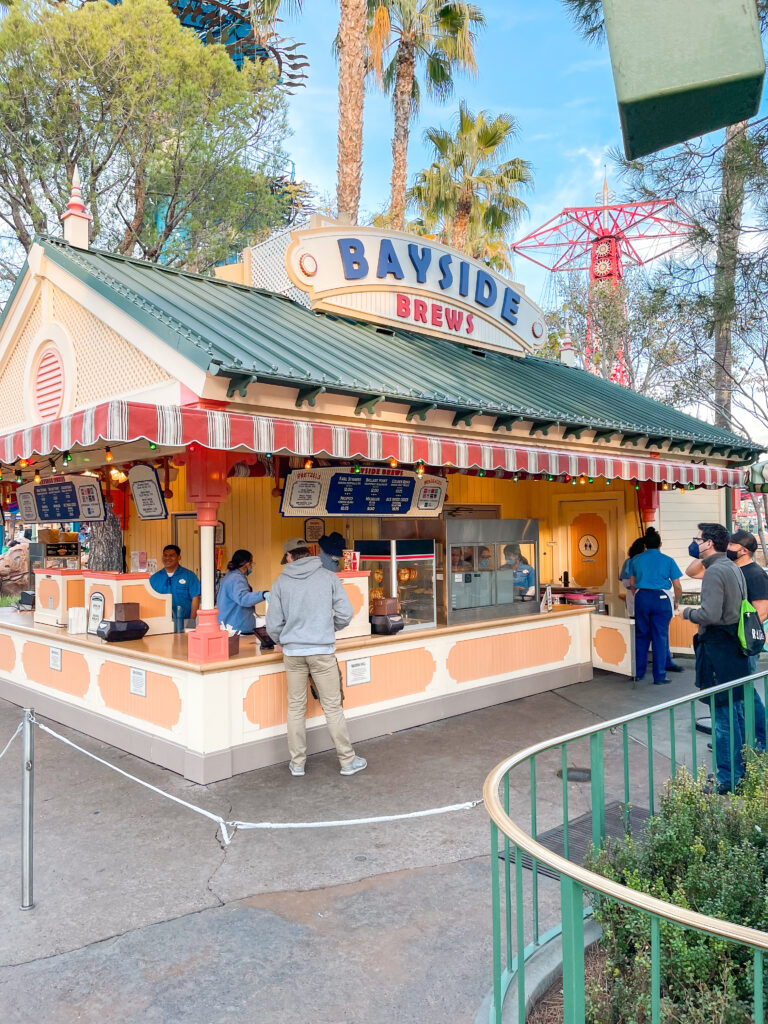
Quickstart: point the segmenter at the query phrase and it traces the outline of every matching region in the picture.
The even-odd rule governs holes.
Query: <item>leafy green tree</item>
[[[368,0],[370,61],[375,78],[393,98],[394,118],[390,212],[394,230],[404,230],[407,183],[407,156],[411,119],[418,112],[421,90],[417,72],[421,66],[427,93],[443,102],[452,94],[454,81],[456,71],[476,72],[475,49],[477,31],[485,25],[485,18],[477,5],[460,0]]]
[[[768,282],[764,267],[768,249],[758,236],[764,233],[768,163],[764,160],[768,139],[768,119],[733,124],[725,130],[639,160],[623,164],[631,198],[676,198],[694,217],[696,228],[688,254],[669,265],[674,285],[687,297],[704,333],[695,338],[697,353],[707,352],[714,373],[705,380],[711,390],[701,398],[713,411],[716,424],[726,428],[734,426],[735,406],[743,409],[755,404],[750,380],[765,361],[749,323],[754,323],[757,309],[748,310],[750,279],[760,278],[762,289]],[[579,32],[587,39],[601,44],[606,36],[600,0],[562,0]],[[763,31],[768,27],[768,0],[758,0],[758,12]],[[736,333],[740,321],[747,329],[748,339]],[[757,214],[757,223],[750,228],[744,217]],[[757,245],[748,243],[749,234]]]
[[[284,101],[269,65],[247,63],[239,72],[222,46],[204,46],[191,30],[183,29],[164,0],[126,0],[118,5],[89,3],[78,9],[15,3],[0,24],[0,221],[8,227],[13,246],[5,245],[0,272],[12,278],[20,246],[28,250],[36,232],[59,234],[59,217],[67,202],[74,168],[78,167],[87,204],[93,216],[91,239],[102,248],[205,270],[262,229],[281,220],[283,201],[272,185],[277,168],[285,162],[279,144],[285,133]]]
[[[434,128],[426,129],[425,140],[433,144],[434,158],[432,165],[418,174],[407,198],[426,224],[440,225],[453,246],[473,254],[503,237],[508,230],[517,224],[527,208],[517,193],[532,182],[530,164],[518,157],[507,158],[518,132],[517,119],[505,114],[492,118],[486,110],[475,114],[462,101],[457,115],[455,132]]]

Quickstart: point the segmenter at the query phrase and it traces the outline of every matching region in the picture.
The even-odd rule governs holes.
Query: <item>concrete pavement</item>
[[[5,1023],[215,1024],[240,1020],[255,1024],[397,1024],[471,1022],[490,983],[490,898],[488,820],[484,808],[403,822],[327,830],[239,833],[227,849],[216,839],[214,824],[131,783],[38,730],[36,736],[35,910],[19,911],[19,741],[0,764],[0,1018]],[[132,774],[229,819],[288,821],[375,816],[449,804],[480,797],[484,777],[498,760],[529,744],[691,692],[694,672],[689,668],[662,689],[611,675],[367,742],[359,747],[370,763],[366,773],[343,779],[331,752],[310,757],[305,778],[293,779],[283,764],[204,787],[50,722],[53,728]],[[559,759],[539,765],[539,830],[557,823],[561,784],[556,775]],[[647,754],[641,729],[631,740],[633,802],[642,803]],[[542,930],[557,920],[559,899],[557,883],[541,878]],[[19,709],[0,701],[0,748],[19,720]],[[571,789],[569,818],[588,811],[589,786]],[[568,764],[589,764],[588,751],[575,745]],[[619,738],[607,744],[609,765],[620,756]],[[512,795],[513,807],[527,805],[527,787]],[[622,781],[609,769],[608,790]]]

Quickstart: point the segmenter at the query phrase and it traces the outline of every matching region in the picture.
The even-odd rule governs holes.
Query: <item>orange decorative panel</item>
[[[40,608],[54,610],[58,608],[60,601],[60,596],[58,582],[53,580],[43,579],[38,582],[38,591],[36,600]]]
[[[67,608],[84,606],[84,579],[66,580]]]
[[[501,634],[458,641],[452,646],[447,659],[447,668],[451,677],[458,683],[480,680],[562,661],[567,655],[571,646],[571,636],[565,624],[554,624],[546,627],[526,629]]]
[[[436,662],[431,652],[424,647],[408,650],[396,650],[383,654],[370,656],[371,682],[345,688],[344,708],[349,709],[424,692],[433,680],[436,669]],[[345,663],[341,662],[341,667],[345,677]]]
[[[424,692],[434,678],[436,663],[432,653],[423,647],[412,650],[394,650],[385,654],[371,656],[371,679],[369,683],[344,688],[344,710],[375,704],[384,701]],[[287,717],[287,685],[285,672],[263,676],[250,686],[243,701],[244,712],[249,721],[263,728],[285,724]],[[313,718],[322,714],[322,707],[309,693],[307,707],[307,718]],[[341,662],[342,678],[344,678],[345,663]]]
[[[669,635],[670,647],[681,648],[688,648],[693,649],[693,638],[696,633],[698,628],[696,624],[686,619],[682,619],[675,615],[670,620]]]
[[[56,418],[61,412],[64,394],[64,368],[61,356],[57,349],[50,344],[42,351],[32,375],[32,389],[35,409],[42,420],[50,420]]]
[[[267,728],[287,723],[287,679],[284,671],[263,676],[251,684],[243,700],[243,710],[248,720],[261,728]],[[317,717],[323,713],[318,702],[312,697],[308,687],[307,718]]]
[[[130,693],[130,666],[105,661],[99,672],[98,684],[101,695],[107,707],[166,729],[171,729],[179,721],[182,704],[177,686],[169,676],[148,671],[146,675],[146,697]]]
[[[363,592],[358,584],[354,583],[345,583],[344,586],[346,594],[352,604],[353,612],[353,617],[359,613],[363,606],[364,598]]]
[[[32,642],[25,642],[22,652],[22,663],[27,677],[32,681],[81,698],[87,693],[90,683],[90,674],[85,657],[80,654],[62,649],[61,662],[61,670],[50,669],[50,645]]]
[[[16,656],[14,644],[12,638],[6,635],[0,635],[0,671],[10,672],[14,668],[16,660]]]
[[[627,643],[619,631],[613,627],[601,626],[595,632],[593,642],[596,653],[603,663],[619,666],[627,655]]]
[[[140,606],[140,618],[146,618],[165,617],[168,613],[168,604],[166,600],[154,597],[144,585],[124,584],[121,589],[121,602],[137,602]]]
[[[598,587],[603,585],[607,578],[607,526],[605,520],[596,513],[584,513],[575,517],[570,526],[570,564],[572,580],[576,585],[584,587]]]

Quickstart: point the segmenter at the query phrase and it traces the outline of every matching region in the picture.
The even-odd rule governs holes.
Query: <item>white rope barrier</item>
[[[472,809],[484,803],[481,799],[429,809],[388,815],[362,818],[306,822],[251,822],[235,820],[226,821],[219,816],[164,791],[106,761],[51,729],[36,719],[31,720],[43,731],[70,747],[80,752],[121,775],[166,798],[214,821],[220,828],[225,845],[230,845],[232,838],[230,831],[263,830],[308,829],[376,824],[438,815]],[[6,750],[15,737],[21,730],[21,723],[7,745]]]
[[[228,846],[232,840],[227,827],[227,823],[219,816],[170,794],[119,768],[69,740],[35,719],[32,721],[42,730],[60,741],[123,776],[164,797],[212,820],[218,824],[221,830],[224,843]]]
[[[23,722],[20,722],[15,731],[12,735],[0,754],[0,760],[4,756],[17,736],[19,735],[22,730],[23,726]]]
[[[305,829],[373,824],[437,815],[471,809],[483,803],[482,799],[462,803],[424,810],[390,815],[364,818],[309,822],[257,822],[227,821],[228,825],[236,830],[262,829],[267,830],[294,829]]]

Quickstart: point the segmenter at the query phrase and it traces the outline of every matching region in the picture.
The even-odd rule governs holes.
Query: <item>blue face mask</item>
[[[688,551],[689,555],[693,558],[699,558],[699,547],[697,541],[692,541],[689,546]]]
[[[488,558],[480,558],[479,561],[479,567],[484,568],[488,566],[489,564],[490,559]]]

